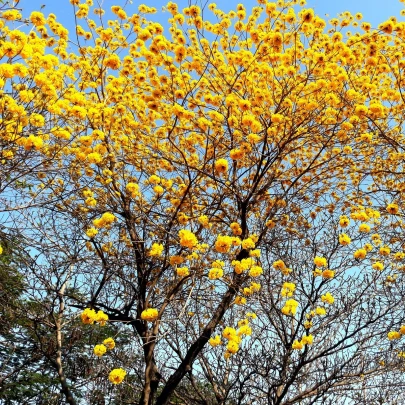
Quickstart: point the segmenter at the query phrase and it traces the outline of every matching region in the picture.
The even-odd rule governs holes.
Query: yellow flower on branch
[[[96,345],[94,348],[94,354],[99,357],[103,356],[106,352],[107,351],[107,347],[103,344],[99,344],[101,345]]]
[[[126,372],[126,371],[121,368],[117,368],[119,369],[113,369],[109,374],[109,380],[114,384],[121,384],[124,379],[127,373]]]
[[[150,322],[152,322],[156,320],[158,316],[158,310],[154,308],[149,308],[147,309],[142,311],[141,315],[141,319]]]

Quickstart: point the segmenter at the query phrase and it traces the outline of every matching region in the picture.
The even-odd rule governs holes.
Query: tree
[[[6,229],[17,229],[29,254],[26,293],[34,303],[47,303],[36,324],[44,337],[52,333],[53,351],[41,350],[68,403],[77,403],[68,370],[74,354],[67,337],[78,316],[94,334],[95,354],[100,357],[78,385],[91,401],[137,402],[142,405],[176,403],[228,404],[241,403],[285,404],[334,398],[346,389],[354,399],[366,380],[375,381],[399,369],[395,341],[403,335],[402,241],[403,189],[403,77],[405,25],[392,18],[373,30],[368,22],[359,23],[348,13],[327,23],[310,9],[299,8],[298,1],[258,2],[249,16],[243,4],[227,14],[212,4],[206,8],[191,4],[182,10],[173,2],[167,3],[169,29],[151,19],[157,9],[141,4],[133,15],[132,5],[111,7],[112,18],[106,22],[101,7],[92,7],[93,1],[70,0],[75,9],[76,31],[72,36],[53,16],[34,11],[26,20],[16,7],[2,11],[1,120],[2,177],[9,179],[1,190]],[[114,348],[114,339],[102,343],[100,330],[107,322],[117,328],[117,346],[124,335],[122,346]],[[390,360],[382,369],[380,347]],[[141,359],[142,373],[129,369]],[[357,30],[344,40],[347,25]],[[23,24],[27,29],[14,29],[13,24]],[[211,386],[216,398],[205,394]],[[83,352],[89,349],[77,339]]]

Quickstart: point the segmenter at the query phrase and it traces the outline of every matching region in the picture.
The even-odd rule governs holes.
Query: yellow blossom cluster
[[[110,350],[114,349],[115,345],[115,342],[113,338],[108,338],[103,341],[103,344],[96,345],[93,350],[95,355],[99,357],[103,356],[107,351],[107,349]]]
[[[399,330],[400,331],[390,331],[387,336],[389,340],[395,340],[400,339],[404,334],[405,336],[405,325],[402,325]]]
[[[142,311],[141,315],[141,319],[150,322],[152,322],[156,320],[158,316],[158,310],[154,308],[149,308],[147,309]]]
[[[189,268],[185,266],[183,267],[177,267],[176,272],[176,274],[180,277],[185,277],[189,275],[190,274],[189,269]]]
[[[164,249],[164,246],[161,244],[157,243],[153,243],[148,253],[149,256],[161,256],[162,253]]]
[[[105,212],[100,218],[93,220],[93,223],[96,228],[101,228],[110,226],[116,219],[116,218],[113,214],[109,212]]]
[[[228,359],[229,357],[237,352],[244,336],[251,336],[252,330],[249,324],[249,319],[245,318],[238,322],[238,329],[231,327],[225,327],[222,333],[222,337],[228,341],[224,355],[225,359]],[[216,335],[215,337],[210,339],[209,342],[211,346],[215,347],[222,344],[220,336]],[[247,316],[253,319],[255,318],[254,314],[248,313]]]
[[[109,380],[114,384],[121,384],[124,379],[127,373],[126,372],[126,371],[121,368],[117,368],[119,369],[113,369],[109,374]]]
[[[295,350],[299,350],[303,349],[305,345],[312,345],[313,343],[313,335],[311,334],[307,335],[302,336],[301,340],[294,340],[294,342],[292,344],[292,348]]]
[[[292,297],[295,290],[296,286],[294,283],[286,282],[283,285],[281,292],[281,295],[284,297]]]
[[[81,319],[84,324],[94,324],[95,322],[99,323],[100,326],[105,326],[105,325],[108,320],[108,315],[104,313],[104,312],[100,310],[96,312],[94,309],[87,308],[82,312],[81,317]]]
[[[185,229],[179,231],[180,243],[181,246],[186,247],[190,249],[193,249],[198,243],[197,237],[190,231]]]
[[[296,300],[292,299],[290,299],[286,301],[282,309],[281,310],[284,315],[290,315],[294,316],[296,314],[299,304]]]

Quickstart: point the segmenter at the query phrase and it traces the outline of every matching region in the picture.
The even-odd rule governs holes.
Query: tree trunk
[[[161,379],[161,375],[158,370],[154,357],[155,337],[152,337],[153,341],[149,343],[145,344],[144,348],[145,362],[146,366],[145,371],[145,382],[139,405],[152,405],[156,394],[159,383]]]

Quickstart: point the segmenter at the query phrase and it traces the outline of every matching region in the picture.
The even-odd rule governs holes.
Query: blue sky
[[[337,1],[333,0],[307,0],[307,7],[313,7],[317,14],[323,17],[327,14],[331,18],[335,17],[340,13],[344,11],[349,11],[353,13],[360,12],[364,15],[364,21],[371,22],[374,28],[381,22],[394,15],[400,17],[399,13],[401,9],[405,8],[405,4],[401,4],[399,0],[341,0]],[[18,6],[23,9],[25,15],[34,10],[39,10],[42,4],[46,6],[42,10],[45,15],[52,12],[57,15],[59,21],[63,23],[67,28],[72,27],[73,19],[73,7],[68,0],[21,0]],[[212,2],[216,2],[217,6],[225,11],[232,9],[239,3],[243,3],[248,9],[257,4],[255,0],[218,0]],[[132,0],[133,4],[128,6],[128,13],[135,12],[139,4],[144,4],[155,7],[160,11],[163,5],[167,4],[167,0]],[[128,1],[124,0],[103,0],[104,8],[109,9],[113,5],[119,5],[123,6]],[[158,21],[167,20],[169,13],[158,13],[152,17]],[[180,8],[186,7],[190,1],[193,5],[194,0],[181,0],[176,2]],[[197,0],[197,4],[202,2]]]

